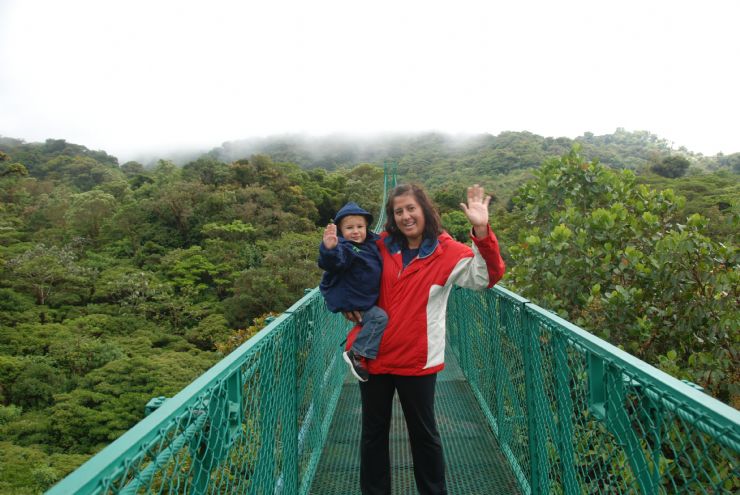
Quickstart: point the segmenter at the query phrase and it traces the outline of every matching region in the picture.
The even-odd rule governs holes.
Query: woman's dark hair
[[[423,212],[425,220],[424,238],[436,238],[442,231],[442,225],[440,217],[436,207],[421,186],[414,184],[402,184],[397,186],[390,192],[386,206],[386,220],[385,229],[397,242],[406,243],[406,238],[401,232],[397,225],[395,220],[393,204],[395,198],[409,194],[413,195]]]

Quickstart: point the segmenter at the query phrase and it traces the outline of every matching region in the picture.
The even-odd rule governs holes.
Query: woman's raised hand
[[[337,230],[337,226],[333,223],[329,223],[325,229],[323,235],[323,243],[326,249],[330,250],[335,248],[338,243]]]
[[[471,223],[473,227],[477,237],[482,237],[487,234],[489,215],[488,207],[491,199],[490,195],[486,196],[483,187],[476,184],[467,188],[467,204],[461,203],[460,205]]]

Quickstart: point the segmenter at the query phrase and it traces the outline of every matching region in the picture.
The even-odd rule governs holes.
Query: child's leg
[[[369,359],[376,359],[378,350],[382,336],[388,321],[388,317],[384,310],[376,306],[374,306],[363,312],[362,319],[362,326],[352,346],[352,350],[357,354],[365,357]]]

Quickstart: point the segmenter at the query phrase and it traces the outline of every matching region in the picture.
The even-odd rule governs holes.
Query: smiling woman
[[[436,211],[431,205],[429,200],[423,190],[414,185],[401,186],[395,191],[399,194],[393,198],[392,206],[393,214],[387,217],[394,219],[389,225],[389,232],[402,234],[405,238],[409,248],[414,249],[419,248],[423,234],[427,233],[430,237],[439,233],[441,229],[441,221]],[[429,216],[429,231],[426,233],[427,224],[426,216]]]

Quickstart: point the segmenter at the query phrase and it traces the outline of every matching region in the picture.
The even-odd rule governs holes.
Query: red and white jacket
[[[489,225],[487,237],[480,239],[473,237],[473,247],[458,242],[445,232],[436,239],[425,239],[420,246],[419,255],[403,269],[401,248],[385,231],[377,242],[383,261],[380,294],[378,305],[387,312],[389,320],[380,345],[377,359],[367,361],[370,374],[391,374],[411,376],[432,374],[444,369],[445,331],[447,301],[454,285],[475,289],[490,288],[503,277],[505,267],[496,238]],[[349,332],[346,349],[350,348],[360,328],[356,326]]]

